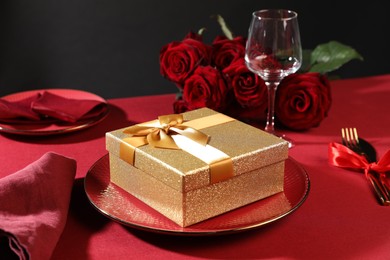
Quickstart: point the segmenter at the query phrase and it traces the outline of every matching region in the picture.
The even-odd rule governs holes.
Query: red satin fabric
[[[368,163],[365,157],[358,154],[353,151],[347,147],[343,145],[338,143],[333,142],[329,144],[328,153],[328,157],[329,163],[335,166],[352,170],[361,171],[367,173],[371,170],[380,173],[384,173],[390,171],[390,150],[386,152],[384,156],[377,162],[372,163]]]

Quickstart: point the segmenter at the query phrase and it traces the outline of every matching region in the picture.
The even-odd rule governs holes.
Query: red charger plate
[[[85,191],[90,202],[100,213],[113,220],[127,226],[143,230],[160,233],[174,235],[212,235],[232,233],[257,228],[266,224],[273,222],[286,216],[298,209],[306,199],[309,193],[310,187],[310,182],[309,177],[303,167],[292,158],[287,158],[285,166],[284,191],[269,197],[223,214],[187,227],[181,227],[121,188],[110,182],[109,158],[107,154],[97,161],[89,170],[84,180],[84,185]]]

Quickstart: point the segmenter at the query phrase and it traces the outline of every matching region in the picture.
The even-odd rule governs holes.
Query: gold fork
[[[384,183],[376,173],[370,171],[366,176],[368,181],[372,186],[375,192],[380,203],[387,206],[390,205],[390,196],[389,191]],[[359,139],[356,128],[341,128],[342,139],[342,143],[349,148],[355,152],[359,154],[364,156],[370,162],[367,154],[365,153],[360,144]]]

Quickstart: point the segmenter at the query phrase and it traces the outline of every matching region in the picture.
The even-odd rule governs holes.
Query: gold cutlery
[[[371,156],[372,152],[370,152],[375,150],[374,149],[368,150],[367,145],[363,147],[361,143],[362,139],[359,139],[356,128],[341,128],[342,139],[342,143],[354,152],[359,154],[365,157],[369,163],[376,162],[376,155]],[[390,205],[390,195],[389,190],[386,184],[385,176],[383,174],[370,171],[366,175],[367,179],[372,186],[376,194],[378,199],[381,204],[386,206]]]

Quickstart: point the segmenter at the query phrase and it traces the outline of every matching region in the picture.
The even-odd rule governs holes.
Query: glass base
[[[288,142],[288,148],[291,148],[295,146],[294,141],[290,138],[283,134],[280,134],[276,132],[274,127],[273,124],[266,124],[264,131],[265,131],[273,135],[282,139],[283,139]]]
[[[287,137],[286,135],[283,135],[279,138],[285,139],[284,140],[288,141],[288,148],[293,148],[295,145],[294,141],[292,139]]]
[[[272,134],[288,142],[288,147],[289,149],[294,147],[295,145],[294,141],[290,138],[289,138],[285,135],[284,134],[280,134],[273,132]]]

